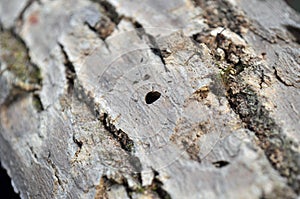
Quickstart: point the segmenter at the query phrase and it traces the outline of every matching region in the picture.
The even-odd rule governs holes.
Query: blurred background
[[[18,199],[20,198],[18,194],[15,193],[11,184],[11,180],[9,176],[7,174],[6,170],[2,168],[1,163],[0,161],[0,198],[5,199]]]
[[[300,0],[285,0],[292,8],[299,12],[300,12]]]

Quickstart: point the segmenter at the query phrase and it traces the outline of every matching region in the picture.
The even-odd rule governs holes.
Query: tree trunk
[[[14,189],[23,198],[250,198],[298,198],[300,191],[300,113],[300,47],[300,15],[283,0],[194,0],[153,1],[123,0],[62,0],[58,1],[44,0],[1,0],[0,5],[0,20],[1,24],[0,41],[0,153],[1,163],[11,178]]]

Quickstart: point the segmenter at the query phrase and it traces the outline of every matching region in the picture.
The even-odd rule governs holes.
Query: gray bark
[[[298,198],[300,191],[300,98],[300,50],[299,45],[300,15],[283,0],[240,0],[195,0],[152,1],[110,0],[62,0],[58,1],[44,0],[1,0],[0,5],[0,72],[0,158],[2,166],[7,170],[15,190],[23,198],[247,198]]]

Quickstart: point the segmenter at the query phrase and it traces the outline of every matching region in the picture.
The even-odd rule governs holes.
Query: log
[[[161,198],[298,198],[300,193],[300,97],[300,50],[299,46],[300,14],[282,0],[249,1],[243,0],[165,0],[161,1],[115,0],[63,0],[59,1],[41,0],[2,0],[0,5],[0,158],[2,167],[6,169],[14,189],[22,198]]]

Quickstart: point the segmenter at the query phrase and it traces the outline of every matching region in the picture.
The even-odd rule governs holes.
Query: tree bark
[[[166,0],[162,1],[72,0],[1,0],[0,5],[0,86],[0,161],[11,178],[14,189],[23,198],[247,198],[298,198],[300,191],[300,113],[300,50],[299,46],[300,24],[300,15],[283,0],[238,0]]]

